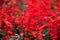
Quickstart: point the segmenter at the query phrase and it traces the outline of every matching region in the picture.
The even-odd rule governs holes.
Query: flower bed
[[[60,40],[60,7],[59,3],[60,1],[58,0],[1,0],[0,3],[0,40]]]

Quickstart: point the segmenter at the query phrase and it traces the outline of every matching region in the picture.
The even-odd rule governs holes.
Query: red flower
[[[30,40],[30,38],[25,38],[25,40]]]

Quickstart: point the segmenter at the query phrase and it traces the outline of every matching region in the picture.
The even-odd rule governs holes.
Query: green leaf
[[[2,34],[3,33],[0,29],[0,34]]]
[[[19,32],[19,30],[11,30],[15,33],[18,34]]]
[[[16,40],[16,38],[13,39]]]
[[[47,35],[43,37],[43,40],[51,40],[49,36],[48,37]]]
[[[2,39],[2,35],[0,33],[0,39]]]
[[[0,39],[2,39],[2,34],[3,34],[2,30],[0,30]]]
[[[42,32],[42,34],[47,34],[48,32],[48,31],[45,27]]]

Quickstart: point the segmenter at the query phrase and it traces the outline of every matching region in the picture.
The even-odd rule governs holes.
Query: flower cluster
[[[1,6],[0,7],[0,32],[3,32],[0,34],[3,40],[10,40],[8,39],[13,40],[15,40],[13,39],[18,40],[59,40],[60,38],[60,7],[59,3],[60,1],[58,0],[4,0],[0,1]],[[21,8],[20,10],[17,5],[20,4],[17,2],[21,1],[25,3],[22,3],[25,8],[25,10],[24,8],[21,12]]]

